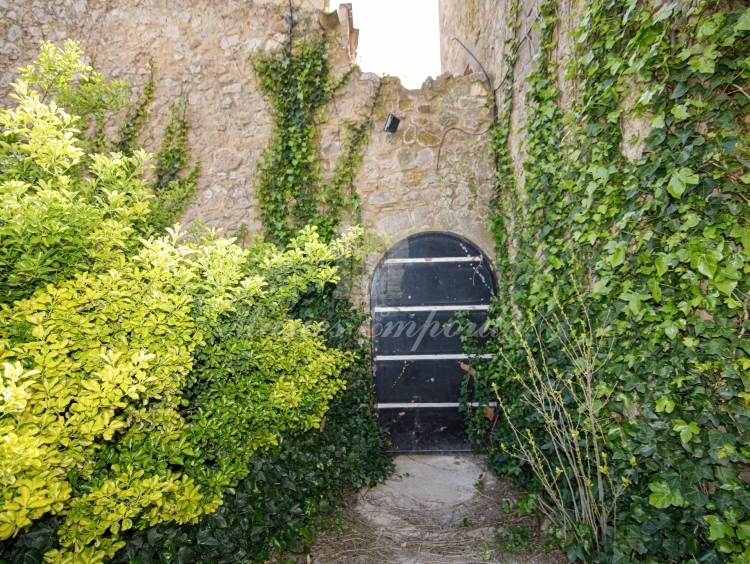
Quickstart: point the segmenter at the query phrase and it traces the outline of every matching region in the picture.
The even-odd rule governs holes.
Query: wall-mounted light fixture
[[[390,133],[394,133],[397,131],[400,121],[400,119],[396,117],[392,114],[388,114],[384,127],[383,131]]]

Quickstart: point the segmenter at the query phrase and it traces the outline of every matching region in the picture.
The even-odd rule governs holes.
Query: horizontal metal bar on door
[[[413,355],[379,355],[374,357],[374,361],[390,361],[413,360],[465,360],[470,358],[469,355],[463,354],[417,354]],[[494,358],[495,354],[482,354],[480,355],[471,355],[471,358]]]
[[[463,257],[434,257],[412,258],[393,258],[384,260],[384,264],[403,264],[426,263],[441,263],[464,262],[481,262],[484,258],[481,256],[465,256]]]
[[[409,403],[379,403],[375,404],[375,409],[398,409],[421,408],[448,408],[459,407],[459,402],[434,402],[430,403],[424,402],[411,402]],[[497,402],[491,402],[488,404],[481,404],[477,402],[473,402],[469,404],[472,407],[497,407]]]
[[[428,305],[420,306],[375,306],[372,311],[375,313],[388,312],[409,312],[432,311],[459,311],[463,310],[472,311],[487,311],[490,305],[487,304],[483,305],[438,305],[432,306]]]

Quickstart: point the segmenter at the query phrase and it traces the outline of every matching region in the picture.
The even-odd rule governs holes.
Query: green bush
[[[289,549],[299,550],[299,543],[314,540],[318,530],[332,526],[326,516],[340,506],[342,494],[349,490],[372,486],[390,472],[390,462],[383,454],[386,439],[373,417],[371,381],[367,354],[360,354],[356,362],[342,374],[347,388],[335,397],[321,427],[286,437],[277,447],[257,451],[249,460],[250,473],[228,494],[224,495],[222,505],[216,512],[201,518],[197,524],[179,526],[167,522],[148,530],[134,532],[125,549],[118,554],[118,561],[161,562],[172,558],[180,562],[236,562],[240,560],[263,561],[271,557],[274,551]],[[322,309],[335,310],[338,326],[326,332],[330,344],[355,350],[363,347],[355,335],[362,319],[342,300],[332,300],[330,288],[309,290],[299,305],[313,318],[322,318]]]
[[[750,435],[750,349],[747,342],[750,258],[748,194],[750,163],[749,98],[750,11],[724,2],[668,3],[657,9],[639,3],[598,0],[587,4],[576,37],[576,54],[568,72],[577,85],[571,109],[560,107],[555,58],[556,1],[541,3],[540,50],[530,82],[525,186],[516,188],[507,155],[507,112],[496,135],[499,167],[494,222],[498,243],[501,296],[491,312],[497,335],[490,349],[502,353],[486,367],[477,365],[476,401],[492,401],[494,385],[514,426],[499,418],[487,439],[481,413],[471,417],[472,437],[487,444],[491,466],[528,484],[535,482],[529,465],[511,454],[523,445],[511,428],[526,430],[548,458],[556,456],[537,405],[513,374],[529,380],[530,359],[566,380],[578,374],[577,365],[566,353],[565,342],[582,343],[576,320],[590,319],[590,338],[603,345],[593,359],[596,421],[587,428],[608,455],[600,473],[628,486],[617,500],[597,485],[593,493],[604,498],[611,515],[605,534],[598,538],[571,516],[584,491],[572,487],[557,518],[571,558],[611,562],[746,561],[750,558]],[[643,154],[630,160],[622,154],[624,119],[646,116],[650,131],[643,141]],[[572,421],[581,424],[580,391],[555,384]],[[561,338],[544,322],[556,316],[572,320]],[[583,436],[569,443],[572,449],[588,446]],[[573,465],[565,459],[560,465],[567,476]],[[531,315],[531,321],[519,320],[518,311]]]
[[[46,513],[61,514],[60,552],[47,553],[52,558],[111,556],[122,546],[120,531],[165,521],[188,522],[219,507],[223,490],[234,487],[249,472],[248,461],[256,450],[276,445],[287,435],[319,426],[331,399],[345,385],[338,372],[351,361],[350,355],[327,347],[317,328],[286,317],[290,303],[310,285],[335,282],[334,251],[307,231],[284,254],[268,249],[249,263],[248,252],[223,239],[177,246],[175,236],[148,242],[135,257],[112,262],[107,273],[79,273],[74,279],[36,292],[33,297],[5,308],[0,323],[9,339],[1,341],[0,354],[6,366],[3,384],[9,389],[2,419],[4,434],[14,439],[3,450],[5,512],[0,516],[4,538],[13,536]],[[231,326],[236,331],[234,339],[223,333]]]
[[[141,152],[141,138],[149,120],[149,107],[153,101],[158,80],[155,60],[150,57],[148,61],[149,77],[136,100],[131,101],[132,87],[124,81],[109,81],[83,60],[84,55],[76,42],[67,40],[62,48],[43,40],[37,61],[21,69],[21,79],[30,92],[37,94],[41,102],[61,108],[71,116],[78,135],[78,144],[83,151],[82,160],[77,166],[85,177],[88,165],[88,155],[113,150],[128,158]],[[189,167],[190,155],[187,136],[190,128],[185,99],[179,98],[171,102],[168,119],[161,132],[161,143],[153,158],[154,177],[146,182],[154,194],[145,223],[145,235],[162,234],[178,220],[182,211],[191,202],[200,172],[200,162]],[[140,171],[133,171],[132,178],[140,177]],[[108,130],[116,130],[115,135],[109,134]]]
[[[391,471],[392,464],[384,454],[387,438],[376,422],[372,408],[373,396],[366,342],[362,341],[359,333],[364,316],[340,296],[340,289],[329,283],[322,287],[313,285],[300,294],[292,307],[291,316],[323,328],[322,335],[328,346],[347,351],[354,355],[354,361],[341,375],[347,386],[331,400],[329,409],[319,428],[286,436],[275,447],[257,450],[249,459],[249,473],[223,497],[222,506],[215,512],[200,519],[198,523],[178,526],[174,523],[164,523],[144,531],[133,531],[125,548],[116,557],[116,561],[159,562],[175,558],[179,561],[235,562],[241,559],[263,561],[282,549],[300,550],[300,543],[314,541],[318,530],[332,527],[329,515],[341,505],[341,495],[353,489],[372,486]],[[250,249],[259,259],[269,247],[256,245]],[[234,335],[238,333],[233,321],[224,330]],[[45,542],[41,526],[38,542]]]
[[[100,270],[125,249],[133,248],[144,229],[151,194],[140,176],[147,156],[140,151],[127,158],[120,155],[86,154],[77,138],[76,117],[68,114],[54,102],[42,102],[41,95],[20,79],[14,88],[18,106],[13,109],[0,111],[0,301],[5,303],[30,296],[34,289],[82,271]],[[81,166],[85,159],[88,167]]]
[[[323,445],[308,431],[321,428],[331,403],[346,387],[343,371],[363,355],[359,347],[330,344],[323,323],[297,319],[297,309],[316,292],[335,287],[339,279],[337,260],[354,256],[360,237],[359,231],[325,244],[313,227],[301,230],[284,249],[258,243],[246,249],[209,234],[196,241],[180,241],[179,226],[160,239],[141,239],[150,193],[140,176],[146,154],[135,151],[131,157],[87,153],[73,125],[77,122],[53,101],[46,102],[21,79],[16,87],[19,108],[1,111],[0,186],[4,204],[0,221],[3,296],[0,302],[0,360],[3,364],[0,407],[0,497],[0,554],[13,560],[96,561],[113,558],[131,531],[165,523],[195,523],[221,506],[224,493],[234,494],[263,456],[276,462],[275,449],[287,439],[300,440],[299,449],[320,447],[320,454],[306,453],[316,465],[315,489],[300,488],[296,498],[310,510],[331,499],[344,483],[363,484],[382,471],[383,462],[364,472],[357,455],[367,453],[364,462],[376,460],[381,440],[362,403],[361,383],[350,375],[354,387],[342,404],[359,413],[350,419],[363,425],[340,445]],[[273,513],[273,527],[295,529]],[[341,429],[327,435],[332,441],[341,439]],[[347,333],[353,338],[359,325],[352,324]],[[275,532],[259,535],[269,543]]]
[[[110,144],[105,133],[105,125],[113,113],[128,106],[128,100],[130,85],[123,81],[108,81],[90,65],[83,61],[83,52],[76,42],[67,40],[62,48],[57,48],[52,42],[42,41],[40,48],[40,52],[35,62],[21,69],[21,79],[28,84],[39,94],[41,101],[46,102],[53,101],[78,118],[77,127],[81,132],[87,152],[101,152]]]

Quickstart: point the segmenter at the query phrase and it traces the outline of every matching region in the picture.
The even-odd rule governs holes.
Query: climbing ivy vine
[[[373,125],[369,118],[360,124],[347,124],[340,156],[336,164],[332,181],[326,184],[321,175],[319,145],[319,126],[328,103],[332,101],[334,94],[350,79],[351,69],[335,80],[331,75],[328,44],[323,36],[311,35],[298,37],[296,16],[291,12],[286,19],[290,25],[288,39],[276,53],[258,55],[254,60],[260,88],[270,101],[275,128],[263,161],[259,164],[257,186],[261,219],[266,229],[266,238],[277,243],[284,243],[304,225],[315,225],[325,240],[331,240],[347,208],[355,217],[359,210],[358,196],[353,189],[353,182],[362,159],[362,152],[368,140],[367,130]],[[373,99],[373,108],[378,98],[377,92]]]
[[[150,209],[149,222],[155,232],[163,232],[179,219],[181,213],[193,199],[200,172],[200,163],[196,163],[187,171],[190,158],[188,139],[190,124],[186,117],[186,101],[181,98],[170,103],[170,119],[164,130],[160,150],[156,153],[155,178],[152,186],[155,196],[155,200]]]
[[[748,561],[750,557],[750,349],[748,338],[750,302],[750,209],[750,10],[741,2],[711,1],[654,3],[631,0],[593,0],[584,5],[568,75],[574,86],[569,107],[562,106],[555,58],[557,1],[543,0],[538,21],[539,48],[527,98],[528,123],[523,133],[526,154],[523,186],[515,184],[509,146],[510,88],[494,135],[498,177],[492,222],[497,244],[501,291],[491,313],[498,335],[490,345],[498,355],[488,365],[476,367],[473,400],[490,401],[497,392],[506,406],[505,416],[515,418],[542,446],[549,423],[532,410],[511,366],[521,374],[532,356],[543,358],[551,374],[573,374],[576,366],[544,321],[554,318],[572,320],[566,330],[570,343],[593,339],[603,345],[595,358],[594,408],[602,430],[589,429],[605,447],[606,461],[596,471],[625,486],[603,540],[593,543],[592,532],[561,519],[561,539],[572,558],[617,562]],[[488,446],[491,466],[533,486],[531,468],[512,455],[520,440],[500,418],[489,435],[484,411],[471,418],[471,435]],[[625,139],[623,132],[634,118],[645,125],[641,139]],[[577,318],[590,320],[590,335],[575,330]],[[563,460],[555,463],[564,479],[569,477],[570,465]],[[635,142],[636,156],[628,159],[622,149]],[[562,505],[580,502],[573,489]],[[568,409],[577,404],[567,395]]]
[[[200,173],[200,163],[196,163],[188,170],[190,155],[188,140],[190,124],[186,116],[186,102],[183,97],[172,101],[169,106],[170,112],[169,120],[163,131],[160,149],[155,155],[155,176],[152,186],[155,198],[150,207],[148,222],[154,232],[162,233],[179,219],[181,213],[192,200]],[[154,99],[157,84],[156,63],[153,57],[149,57],[147,64],[149,75],[136,102],[129,107],[126,115],[118,130],[118,140],[114,148],[126,155],[131,155],[137,149],[145,129],[150,112],[149,108]]]

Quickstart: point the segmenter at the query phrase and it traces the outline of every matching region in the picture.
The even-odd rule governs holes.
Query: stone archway
[[[485,322],[490,299],[498,292],[494,269],[478,247],[464,238],[448,232],[424,232],[409,237],[394,245],[382,258],[374,273],[371,288],[373,370],[379,423],[391,432],[391,452],[453,452],[471,450],[466,440],[463,415],[458,410],[463,377],[467,373],[461,366],[466,360],[455,325],[446,323],[460,310],[466,310],[473,325],[480,330]]]

